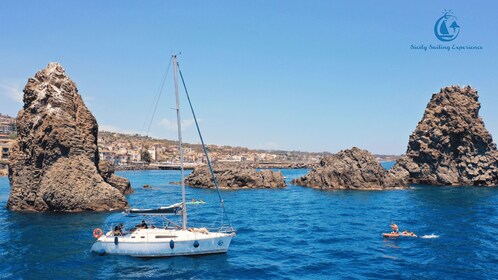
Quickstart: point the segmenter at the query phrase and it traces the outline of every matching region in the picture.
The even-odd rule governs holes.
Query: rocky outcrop
[[[98,126],[96,120],[83,102],[74,83],[67,77],[63,68],[57,63],[51,63],[29,80],[24,89],[24,108],[18,113],[17,122],[18,137],[10,152],[9,176],[11,189],[7,205],[9,209],[21,211],[81,211],[92,210],[99,211],[123,208],[128,205],[123,193],[129,193],[131,188],[127,179],[118,177],[109,169],[101,169],[106,165],[99,162],[97,143]]]
[[[232,189],[255,188],[285,188],[286,186],[282,173],[269,170],[256,171],[256,169],[243,165],[216,165],[214,168],[214,172],[220,189]],[[185,178],[185,184],[193,187],[204,188],[215,188],[215,186],[208,166],[196,167],[191,174]]]
[[[126,194],[130,194],[134,191],[131,187],[130,181],[126,178],[120,177],[114,174],[115,170],[113,165],[112,165],[108,162],[104,160],[100,160],[98,164],[99,171],[100,175],[104,178],[104,180],[112,186],[116,188],[122,193],[126,195]]]
[[[368,190],[378,190],[400,188],[406,188],[404,181],[390,174],[378,163],[370,152],[354,147],[351,149],[341,151],[335,155],[327,156],[322,158],[319,166],[315,168],[305,176],[293,180],[292,184],[322,189],[345,189]]]
[[[414,132],[410,136],[406,155],[398,160],[390,172],[404,178],[411,183],[437,185],[455,185],[494,186],[498,185],[498,152],[490,134],[485,127],[483,121],[479,116],[480,105],[477,90],[469,86],[461,88],[457,86],[451,86],[441,89],[439,93],[433,95],[427,106],[422,119],[418,124]]]

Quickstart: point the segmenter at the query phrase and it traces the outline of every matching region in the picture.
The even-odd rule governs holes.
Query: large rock
[[[282,173],[269,170],[256,171],[256,169],[243,165],[216,165],[214,168],[215,175],[220,189],[230,189],[253,188],[285,188],[286,186]],[[191,174],[185,178],[185,184],[193,187],[204,188],[213,188],[215,187],[209,168],[205,166],[195,168]]]
[[[36,74],[34,78],[30,78],[24,89],[24,107],[18,114],[17,121],[18,137],[10,152],[9,176],[11,189],[7,207],[13,210],[24,211],[80,211],[93,210],[98,211],[125,208],[128,204],[123,194],[131,191],[128,180],[123,178],[117,179],[112,170],[99,171],[99,160],[97,144],[98,125],[94,117],[84,104],[74,82],[67,77],[63,68],[57,63],[50,63],[46,68]]]
[[[354,147],[351,149],[341,151],[334,155],[323,157],[319,166],[315,168],[303,177],[294,179],[292,183],[298,185],[322,189],[346,189],[369,190],[377,190],[401,188],[407,187],[402,180],[388,173],[375,159],[370,152]]]
[[[497,162],[498,154],[491,135],[486,129],[482,120],[479,116],[480,103],[478,101],[478,94],[477,90],[469,86],[461,88],[457,86],[451,86],[441,89],[439,93],[433,95],[427,106],[423,117],[410,137],[406,155],[398,160],[390,172],[404,178],[411,183],[435,185],[459,185],[494,186],[498,184],[498,167]]]

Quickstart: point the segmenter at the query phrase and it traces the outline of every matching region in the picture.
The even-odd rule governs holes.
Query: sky
[[[497,1],[257,1],[32,1],[0,1],[0,113],[16,116],[22,105],[22,90],[28,79],[52,61],[60,62],[97,120],[102,130],[146,134],[150,124],[149,136],[175,139],[174,91],[171,68],[166,77],[171,54],[181,53],[178,58],[206,142],[210,144],[238,146],[261,149],[295,150],[315,152],[335,152],[356,146],[378,154],[401,154],[405,152],[409,136],[420,120],[432,94],[449,85],[471,85],[479,90],[481,106],[480,113],[489,131],[498,137],[498,36]],[[436,21],[449,9],[456,18],[461,31],[452,42],[440,42],[433,32]],[[184,141],[192,143],[199,143],[189,110],[182,110]],[[154,118],[150,121],[156,97],[166,76],[165,82]],[[451,49],[452,46],[477,46],[483,49],[462,50]],[[424,46],[428,49],[415,49],[411,46]]]

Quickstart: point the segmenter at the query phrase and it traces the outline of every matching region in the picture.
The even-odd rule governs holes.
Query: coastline
[[[242,165],[246,165],[252,168],[261,169],[311,169],[318,166],[320,163],[306,162],[260,162],[254,163],[233,162],[229,163],[224,163],[235,166]],[[152,164],[148,165],[117,165],[113,166],[116,171],[131,171],[154,170],[180,170],[180,166],[176,165],[163,165]],[[203,166],[202,164],[196,165],[191,164],[184,166],[184,170],[193,170],[197,166]],[[4,177],[8,176],[8,169],[7,168],[3,169],[0,169],[0,177]],[[389,160],[384,161],[378,161],[381,163],[389,163],[395,161]]]
[[[227,163],[225,162],[224,164],[235,166],[244,165],[252,168],[261,169],[310,169],[318,165],[318,163],[302,162],[265,162],[253,163],[235,162]],[[115,171],[151,170],[180,170],[180,165],[162,165],[152,164],[150,165],[122,165],[114,166]],[[185,165],[184,168],[186,170],[192,170],[198,166],[202,166],[205,164],[200,164],[194,165],[193,163],[189,165]]]
[[[312,168],[318,164],[316,163],[307,163],[299,162],[279,163],[275,162],[273,163],[242,163],[239,162],[235,163],[228,163],[231,165],[235,166],[243,164],[248,166],[252,168],[263,169],[308,169]],[[149,165],[122,165],[114,166],[115,171],[131,171],[154,170],[180,170],[180,166],[176,165],[164,165],[162,166],[158,165],[153,164]],[[4,177],[8,176],[8,169],[0,169],[0,177]],[[187,165],[183,168],[186,170],[193,170],[197,166],[202,166],[200,165]]]

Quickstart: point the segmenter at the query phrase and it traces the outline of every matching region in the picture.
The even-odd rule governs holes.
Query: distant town
[[[100,157],[112,163],[116,166],[141,165],[146,164],[165,168],[179,166],[179,151],[178,142],[170,140],[156,139],[136,134],[132,135],[100,131],[98,141]],[[318,163],[320,158],[325,153],[314,153],[290,151],[278,151],[254,150],[243,147],[208,145],[207,148],[212,162],[217,163],[255,163],[271,165],[283,165],[297,163],[308,165]],[[206,162],[203,150],[201,144],[189,144],[187,143],[183,145],[183,155],[184,161],[187,167],[192,167],[205,164]]]
[[[137,134],[127,134],[104,131],[99,131],[98,142],[100,159],[108,161],[118,169],[141,169],[145,168],[156,169],[175,169],[179,167],[179,149],[177,140],[157,139]],[[298,168],[309,167],[319,163],[321,156],[332,154],[327,152],[318,153],[295,151],[263,150],[259,150],[240,147],[207,145],[211,161],[215,163],[243,163],[252,164],[258,167],[293,167]],[[0,170],[7,167],[10,149],[17,136],[15,118],[0,113]],[[185,143],[183,147],[183,154],[186,169],[206,164],[204,153],[200,144],[191,144]],[[400,156],[394,155],[374,155],[379,162],[396,160]]]

